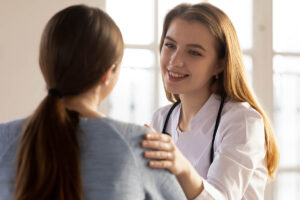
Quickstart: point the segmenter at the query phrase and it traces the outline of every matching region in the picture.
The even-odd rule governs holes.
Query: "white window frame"
[[[274,111],[274,100],[273,91],[274,87],[273,82],[273,60],[274,56],[278,55],[287,56],[295,56],[300,57],[300,53],[288,52],[275,52],[273,48],[273,0],[253,0],[253,83],[256,94],[269,117],[271,121],[273,121]],[[275,190],[276,180],[268,184],[266,189],[265,200],[273,200],[275,197]],[[277,175],[279,175],[282,173],[300,173],[300,167],[293,167],[291,168],[279,168]]]
[[[253,78],[253,86],[255,93],[264,109],[272,122],[273,120],[273,52],[273,33],[273,25],[272,27],[273,11],[272,0],[253,0],[253,50],[252,48],[253,56]],[[274,183],[270,182],[267,186],[265,193],[265,200],[274,200]]]

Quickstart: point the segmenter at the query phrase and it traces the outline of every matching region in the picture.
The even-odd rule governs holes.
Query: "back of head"
[[[50,19],[45,28],[42,37],[40,47],[40,68],[46,82],[48,89],[53,88],[61,94],[55,95],[48,94],[43,100],[37,109],[27,121],[18,149],[18,161],[15,191],[15,200],[32,199],[55,199],[59,200],[66,199],[83,199],[81,181],[79,148],[77,139],[79,116],[77,112],[68,110],[64,107],[61,96],[65,97],[76,96],[94,87],[101,79],[104,74],[112,64],[118,64],[121,60],[123,53],[124,46],[122,37],[118,28],[111,18],[104,12],[97,8],[93,8],[82,5],[75,5],[62,10],[56,14]]]
[[[162,48],[165,37],[169,27],[173,19],[178,18],[188,21],[198,22],[204,25],[208,28],[215,39],[215,46],[218,57],[218,59],[222,59],[224,64],[224,71],[219,74],[219,78],[217,79],[212,78],[211,81],[210,88],[211,92],[221,95],[226,95],[229,99],[241,102],[247,102],[256,110],[260,113],[264,120],[265,128],[265,136],[267,151],[266,161],[269,172],[269,176],[273,178],[277,169],[279,156],[277,147],[272,128],[267,117],[258,103],[248,84],[245,73],[242,55],[236,31],[229,17],[220,9],[208,3],[193,4],[195,5],[187,4],[180,4],[169,11],[165,18],[163,28],[160,45],[160,51]],[[165,90],[168,100],[172,102],[179,100],[179,95],[176,94],[172,94]]]
[[[120,62],[123,54],[123,43],[121,34],[118,28],[110,17],[104,12],[96,8],[91,8],[84,6],[71,6],[59,12],[50,20],[45,28],[40,45],[40,67],[48,87],[57,89],[65,96],[77,95],[96,85],[108,68],[113,64]]]

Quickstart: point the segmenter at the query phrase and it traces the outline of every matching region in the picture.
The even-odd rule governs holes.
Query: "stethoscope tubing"
[[[219,125],[221,118],[222,111],[225,103],[226,94],[224,93],[221,98],[220,106],[219,107],[217,116],[216,120],[213,134],[211,147],[210,154],[210,165],[213,161],[214,155],[214,143],[216,135]],[[175,102],[170,109],[167,114],[162,131],[162,133],[170,135],[170,134],[166,132],[167,127],[169,119],[172,113],[175,108],[180,102],[180,100],[176,102]]]

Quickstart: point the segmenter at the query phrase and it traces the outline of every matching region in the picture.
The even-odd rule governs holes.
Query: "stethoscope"
[[[215,124],[213,136],[212,141],[210,155],[210,165],[213,161],[214,155],[214,144],[216,133],[218,129],[221,117],[221,115],[223,108],[226,96],[224,93],[221,98],[221,100],[219,108],[218,113]],[[176,102],[175,102],[170,109],[167,114],[163,128],[162,133],[170,135],[170,134],[166,132],[166,130],[170,116],[174,109],[180,102],[180,100]]]

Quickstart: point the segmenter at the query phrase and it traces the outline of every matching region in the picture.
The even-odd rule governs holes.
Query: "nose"
[[[183,66],[184,63],[180,52],[178,50],[176,51],[172,54],[170,59],[169,62],[170,65],[179,67]]]

